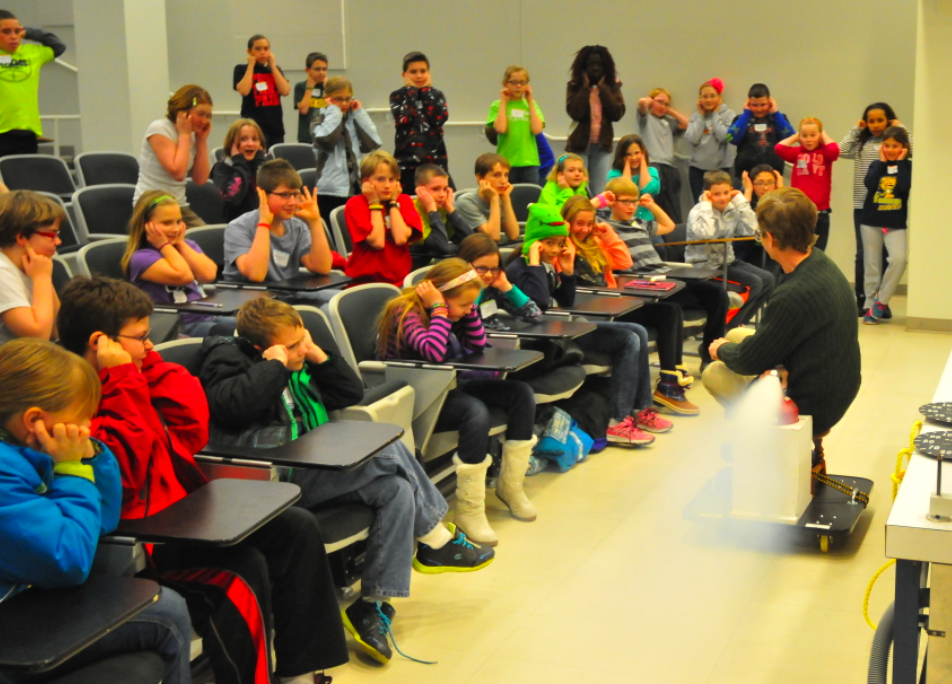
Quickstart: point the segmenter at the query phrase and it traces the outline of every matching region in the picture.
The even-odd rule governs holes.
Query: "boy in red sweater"
[[[155,545],[150,556],[161,580],[185,596],[194,627],[203,638],[218,684],[272,684],[271,635],[281,684],[315,682],[313,672],[346,663],[348,656],[329,567],[317,523],[311,513],[292,507],[241,542],[228,548],[190,547],[173,544]],[[86,359],[99,373],[104,395],[92,424],[91,434],[111,448],[120,465],[123,489],[121,518],[140,518],[157,513],[208,482],[194,461],[194,454],[207,443],[209,416],[206,399],[199,381],[179,365],[164,362],[149,341],[152,300],[132,284],[110,279],[77,277],[64,290],[57,322],[62,346]]]

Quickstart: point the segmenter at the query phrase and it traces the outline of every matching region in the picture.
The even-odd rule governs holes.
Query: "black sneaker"
[[[360,598],[342,612],[344,626],[350,632],[361,647],[372,657],[379,662],[385,664],[389,662],[393,654],[388,641],[389,626],[395,615],[395,609],[389,603],[383,602],[370,603]]]
[[[449,527],[454,537],[441,548],[435,549],[421,543],[413,560],[413,568],[421,573],[436,574],[447,572],[468,572],[480,570],[489,565],[494,559],[494,550],[490,548],[485,548],[468,540],[465,534],[450,522]]]

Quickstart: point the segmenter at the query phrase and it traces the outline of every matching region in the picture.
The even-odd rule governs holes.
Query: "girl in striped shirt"
[[[858,305],[858,315],[863,316],[867,309],[865,305],[864,279],[865,275],[863,243],[861,232],[861,215],[867,193],[865,182],[867,172],[871,163],[880,159],[879,149],[886,129],[892,126],[904,127],[889,104],[877,101],[866,108],[860,120],[839,144],[840,156],[846,159],[854,159],[854,228],[856,245],[854,286]],[[884,310],[884,318],[891,318],[892,314],[887,305]],[[910,132],[909,137],[909,149],[912,150],[912,136]]]
[[[457,373],[457,387],[448,393],[434,431],[459,431],[458,447],[453,459],[457,467],[457,502],[456,523],[472,541],[493,547],[499,540],[485,516],[485,480],[492,458],[488,455],[490,422],[489,407],[500,408],[508,417],[501,472],[496,489],[497,497],[508,506],[513,517],[525,521],[536,520],[536,510],[523,491],[523,482],[534,443],[535,397],[530,387],[523,382],[501,379],[496,372],[473,371]],[[469,264],[457,257],[442,261],[431,268],[422,282],[389,302],[380,317],[377,350],[382,359],[415,359],[438,363],[482,350],[487,344],[483,324],[475,307],[483,282]]]

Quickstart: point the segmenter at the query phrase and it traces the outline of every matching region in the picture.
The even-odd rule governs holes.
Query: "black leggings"
[[[312,513],[300,508],[290,508],[241,542],[229,547],[188,546],[172,544],[157,545],[152,554],[162,582],[177,590],[186,600],[194,626],[203,639],[218,684],[256,684],[263,680],[255,675],[270,666],[269,636],[273,630],[278,676],[291,677],[340,665],[348,661],[348,653],[333,582],[319,527]],[[266,652],[261,652],[262,619]]]
[[[684,320],[682,308],[675,303],[665,300],[659,300],[648,304],[625,316],[621,320],[655,328],[657,332],[657,349],[662,370],[674,371],[677,365],[682,363],[683,357]]]
[[[498,408],[506,412],[508,419],[506,431],[506,440],[527,440],[532,438],[535,415],[535,396],[530,386],[523,382],[512,380],[488,379],[460,380],[457,388],[449,392],[435,426],[435,432],[459,430],[458,454],[461,461],[472,464],[483,463],[488,452],[491,423],[488,406]]]
[[[711,358],[708,350],[710,343],[726,334],[726,316],[729,306],[729,299],[722,283],[711,280],[686,281],[686,288],[664,301],[677,304],[683,308],[702,308],[706,313],[706,321],[703,333],[703,341],[699,351],[700,356],[703,362],[709,362]]]

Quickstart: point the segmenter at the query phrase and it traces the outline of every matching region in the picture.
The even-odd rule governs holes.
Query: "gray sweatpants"
[[[901,280],[907,265],[907,229],[887,229],[865,225],[860,225],[864,254],[864,279],[865,301],[864,308],[870,308],[876,300],[884,304],[888,304]],[[888,254],[886,273],[881,273],[881,255],[884,244]]]

